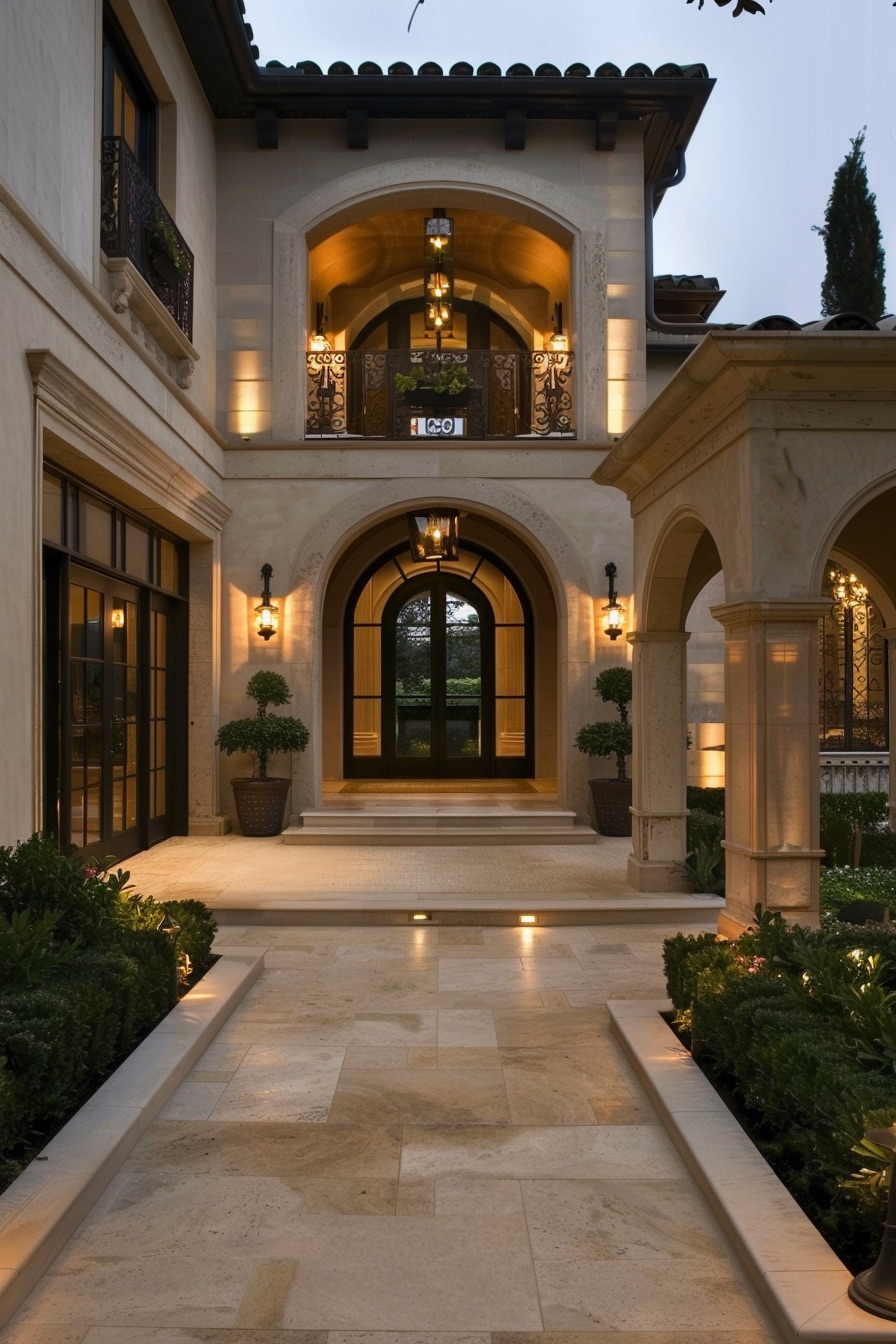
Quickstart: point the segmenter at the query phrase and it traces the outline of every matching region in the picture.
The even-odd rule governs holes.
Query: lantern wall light
[[[603,622],[604,630],[611,640],[615,641],[624,630],[625,606],[618,601],[618,595],[615,588],[615,580],[617,569],[615,563],[609,562],[605,567],[605,573],[608,580],[608,603],[603,609]]]
[[[319,302],[315,308],[315,331],[310,340],[310,350],[314,353],[329,351],[331,346],[324,329],[325,321],[324,304]]]
[[[278,632],[279,624],[279,608],[271,601],[270,582],[273,573],[271,565],[266,563],[262,566],[261,573],[263,580],[263,588],[261,596],[261,603],[255,608],[256,622],[256,628],[258,635],[266,641]]]
[[[568,339],[563,329],[563,306],[561,301],[554,305],[552,317],[552,333],[549,339],[548,346],[550,351],[558,353],[568,351]]]

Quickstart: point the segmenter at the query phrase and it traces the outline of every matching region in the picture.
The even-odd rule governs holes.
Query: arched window
[[[851,577],[832,559],[828,566],[828,592],[832,599],[832,608],[819,623],[820,641],[820,745],[823,752],[884,752],[888,750],[888,693],[885,644],[878,608],[862,585],[850,584]]]

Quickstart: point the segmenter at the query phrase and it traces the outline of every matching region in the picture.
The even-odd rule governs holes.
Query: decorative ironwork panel
[[[570,353],[506,351],[442,351],[414,349],[397,351],[310,352],[306,357],[306,433],[401,439],[419,438],[508,439],[527,435],[574,437],[574,356]]]
[[[306,434],[344,434],[347,428],[346,415],[346,352],[316,351],[306,355],[306,381],[307,399]]]
[[[529,359],[520,352],[486,352],[483,383],[487,390],[488,418],[488,436],[509,438],[528,431],[528,421],[524,422],[521,416],[521,408],[528,405],[528,395],[522,386],[524,370],[523,362]]]
[[[101,151],[101,246],[108,257],[128,257],[188,338],[192,340],[194,257],[124,139],[117,137],[103,137]]]
[[[876,752],[888,750],[888,694],[885,645],[882,635],[879,615],[871,602],[862,602],[842,613],[829,613],[819,622],[820,706],[820,741],[822,752]]]
[[[536,351],[531,354],[532,378],[532,409],[531,432],[539,436],[556,435],[572,435],[574,431],[574,404],[572,389],[573,356],[569,352]]]

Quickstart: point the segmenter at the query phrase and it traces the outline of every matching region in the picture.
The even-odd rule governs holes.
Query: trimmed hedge
[[[176,1002],[176,953],[170,939],[163,933],[150,932],[125,935],[120,946],[91,951],[60,971],[51,984],[0,996],[0,1147],[4,1152],[22,1142],[32,1126],[60,1120],[69,1114]]]
[[[854,1182],[854,1174],[870,1160],[854,1153],[868,1127],[889,1125],[896,1115],[896,931],[887,925],[862,929],[834,923],[824,930],[791,929],[780,918],[763,916],[754,929],[735,942],[716,941],[712,935],[678,935],[664,945],[667,986],[681,1027],[690,1032],[692,1052],[731,1100],[754,1142],[834,1249],[853,1270],[869,1267],[877,1255],[886,1213],[886,1197],[873,1182]]]
[[[129,891],[127,872],[108,873],[63,854],[53,840],[36,835],[14,847],[0,847],[0,1183],[14,1177],[29,1146],[59,1126],[177,1002],[185,955],[189,958],[191,979],[199,978],[211,965],[216,922],[203,904],[194,900],[161,903]],[[181,926],[176,941],[161,926],[170,920]]]

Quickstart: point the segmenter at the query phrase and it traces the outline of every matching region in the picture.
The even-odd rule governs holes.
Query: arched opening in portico
[[[682,890],[687,884],[679,866],[686,856],[686,791],[688,779],[688,617],[695,602],[723,567],[717,543],[703,520],[693,513],[676,516],[655,543],[643,586],[638,629],[632,636],[634,681],[633,726],[633,848],[629,863],[629,883],[639,890]]]

